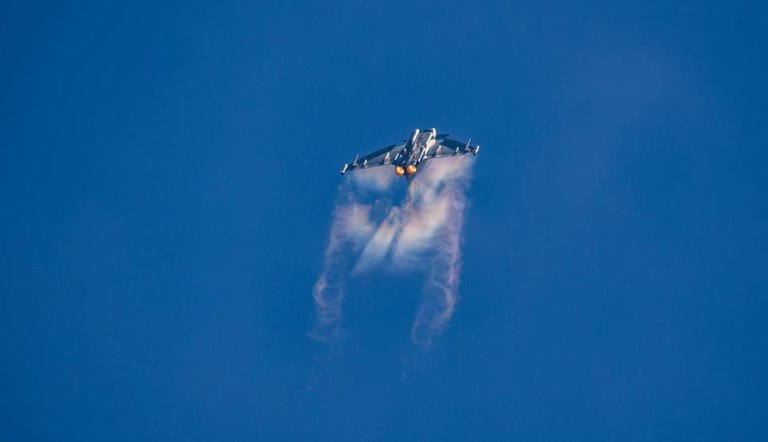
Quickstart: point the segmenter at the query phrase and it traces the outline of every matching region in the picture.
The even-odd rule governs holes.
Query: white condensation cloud
[[[349,251],[354,250],[366,242],[375,229],[375,225],[371,222],[370,217],[372,206],[356,202],[354,197],[355,193],[348,182],[339,187],[339,197],[334,211],[327,244],[324,254],[321,272],[313,288],[313,296],[315,308],[315,320],[310,336],[319,341],[328,341],[338,338],[341,333],[340,322],[342,315],[341,308],[345,292],[346,276],[348,271]]]
[[[365,246],[361,254],[353,271],[355,273],[360,273],[368,270],[374,265],[385,260],[400,227],[401,208],[393,207]]]
[[[411,257],[419,255],[434,246],[435,235],[447,221],[448,213],[448,202],[443,195],[435,196],[431,195],[427,198],[424,198],[420,201],[416,201],[410,206],[406,216],[403,221],[400,233],[395,244],[393,254],[394,260],[400,263],[408,263]]]
[[[340,207],[339,213],[336,217],[340,224],[339,228],[342,233],[351,240],[357,243],[365,240],[373,233],[375,226],[370,219],[371,206],[362,204],[351,203],[347,205]]]
[[[423,298],[412,327],[411,336],[413,342],[423,348],[428,347],[436,336],[440,335],[448,324],[455,310],[455,306],[458,300],[458,290],[461,268],[461,238],[466,201],[455,196],[447,198],[450,203],[447,210],[450,222],[446,223],[439,236],[434,242],[437,248],[433,258],[426,283],[422,294]]]
[[[461,268],[461,250],[462,232],[468,200],[466,194],[469,184],[472,161],[465,156],[434,162],[424,172],[424,178],[419,187],[411,188],[412,200],[421,204],[417,209],[413,218],[414,240],[404,243],[429,244],[429,266],[420,304],[412,326],[411,336],[413,343],[422,348],[428,347],[434,339],[442,333],[452,317],[457,302]]]
[[[346,275],[375,271],[380,263],[392,264],[385,266],[422,271],[426,275],[421,304],[416,313],[411,332],[413,342],[420,348],[427,348],[435,337],[441,334],[450,321],[457,301],[461,266],[461,237],[472,163],[469,157],[457,157],[429,161],[413,181],[403,202],[397,206],[391,206],[388,202],[392,197],[383,198],[395,182],[391,169],[384,167],[355,172],[349,184],[340,187],[340,203],[335,210],[322,270],[314,289],[316,317],[312,335],[317,340],[328,340],[339,336]],[[366,204],[362,203],[366,198],[374,200]]]
[[[358,187],[378,191],[385,191],[393,184],[395,177],[390,167],[375,167],[351,173],[351,178]]]

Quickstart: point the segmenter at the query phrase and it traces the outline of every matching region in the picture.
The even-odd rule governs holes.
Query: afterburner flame
[[[408,174],[409,175],[414,175],[417,171],[417,169],[415,165],[408,165],[406,169],[406,171]]]
[[[405,170],[400,166],[396,166],[395,169],[395,175],[399,176],[403,176],[405,172]]]

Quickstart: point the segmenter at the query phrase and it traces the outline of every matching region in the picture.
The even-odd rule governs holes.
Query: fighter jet
[[[436,128],[422,130],[415,129],[410,137],[399,144],[394,144],[383,148],[362,157],[356,156],[353,162],[344,164],[340,172],[343,176],[348,170],[353,170],[388,165],[394,166],[394,174],[400,177],[405,176],[409,184],[420,168],[422,163],[430,159],[464,155],[470,153],[476,156],[481,146],[471,146],[471,140],[465,143],[450,138],[448,134],[437,134]]]

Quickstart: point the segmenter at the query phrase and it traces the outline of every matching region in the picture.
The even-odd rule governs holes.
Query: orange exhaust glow
[[[400,166],[396,166],[395,169],[395,175],[399,176],[403,176],[405,172],[405,170]]]
[[[412,175],[416,173],[417,171],[417,170],[416,166],[412,165],[408,165],[406,169],[406,173],[407,171],[408,175]]]

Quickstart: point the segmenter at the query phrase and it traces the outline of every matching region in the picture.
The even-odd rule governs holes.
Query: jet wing
[[[451,138],[447,136],[437,136],[438,143],[435,148],[429,151],[426,157],[433,158],[438,158],[442,157],[464,155],[470,153],[477,155],[479,151],[480,145],[471,145],[471,140],[465,143]]]
[[[348,163],[343,166],[341,172],[343,174],[349,170],[367,168],[391,164],[397,156],[401,153],[405,146],[405,142],[400,144],[394,144],[383,148],[362,157],[356,157],[352,163]]]

